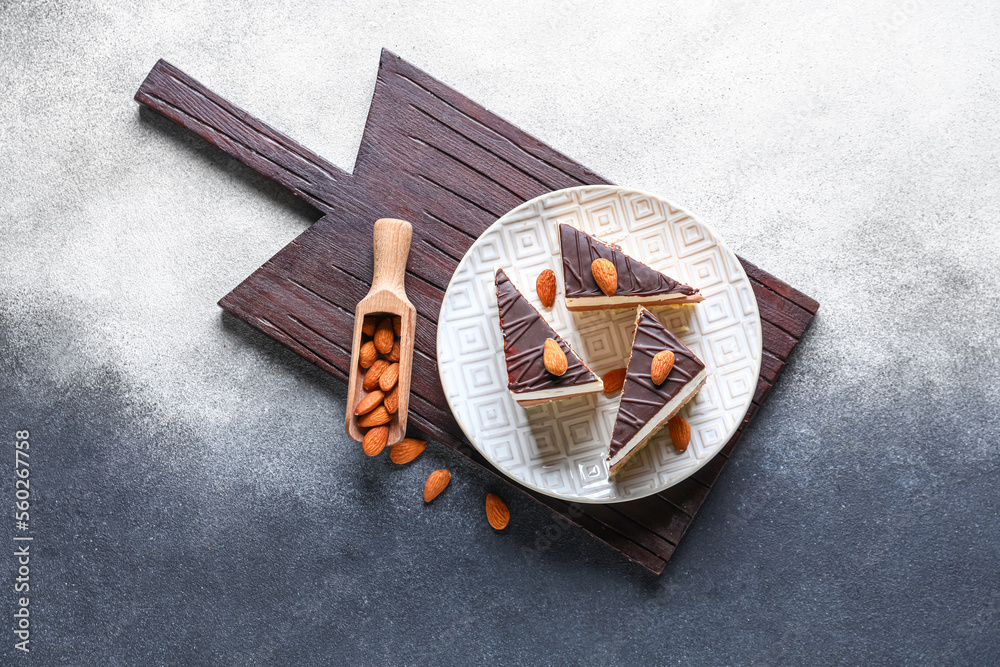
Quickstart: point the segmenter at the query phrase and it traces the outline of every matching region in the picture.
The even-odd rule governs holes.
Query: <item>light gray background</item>
[[[32,563],[33,655],[13,657],[11,633],[0,632],[4,661],[83,664],[390,664],[995,663],[1000,657],[997,493],[999,214],[998,3],[908,1],[611,3],[327,3],[138,3],[4,2],[0,5],[0,425],[8,444],[17,428],[32,429],[35,557]],[[202,141],[135,105],[131,95],[160,56],[345,169],[353,166],[383,45],[616,183],[664,193],[717,227],[736,251],[821,301],[820,313],[663,576],[658,579],[521,498],[507,494],[513,519],[505,534],[495,534],[483,520],[482,499],[497,483],[437,444],[407,468],[368,459],[342,432],[343,386],[219,310],[216,301],[316,219],[310,209]],[[429,507],[420,498],[423,479],[438,466],[453,470],[452,487]],[[2,608],[10,620],[14,596],[3,583]],[[13,578],[13,559],[0,557],[3,582]]]

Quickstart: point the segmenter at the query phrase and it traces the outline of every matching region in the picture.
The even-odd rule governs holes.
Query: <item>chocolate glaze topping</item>
[[[607,259],[615,265],[618,277],[616,296],[651,296],[663,294],[678,293],[690,296],[698,293],[697,289],[680,283],[625,254],[615,246],[610,246],[564,222],[560,227],[560,239],[566,298],[605,296],[592,275],[591,265],[595,259],[602,258]]]
[[[518,290],[502,270],[498,270],[495,279],[501,332],[504,339],[504,350],[509,381],[508,388],[515,393],[520,393],[562,387],[571,387],[594,382],[600,380],[548,324],[537,310]],[[550,338],[556,341],[566,355],[569,367],[562,376],[554,376],[545,369],[543,358],[544,341]]]
[[[639,307],[638,319],[620,405],[613,430],[608,460],[628,443],[648,421],[705,367],[704,363],[688,348],[658,321],[647,309]],[[659,387],[651,381],[651,366],[653,357],[659,352],[668,349],[675,353],[675,363],[666,380]]]

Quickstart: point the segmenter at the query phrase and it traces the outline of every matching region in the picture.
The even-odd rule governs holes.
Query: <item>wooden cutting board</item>
[[[498,482],[526,494],[652,572],[660,573],[680,542],[740,438],[817,311],[819,303],[741,258],[754,287],[762,318],[764,345],[763,364],[754,399],[741,427],[717,457],[681,484],[646,499],[608,505],[574,504],[543,496],[511,483],[466,442],[447,405],[436,370],[436,323],[444,291],[460,259],[475,239],[499,217],[522,202],[555,189],[609,182],[515,127],[390,52],[383,50],[374,94],[353,175],[348,174],[209,90],[164,60],[156,63],[134,98],[189,129],[262,174],[287,187],[325,215],[220,301],[224,309],[346,382],[349,375],[354,307],[366,295],[373,274],[372,224],[378,218],[401,218],[414,223],[406,290],[418,310],[409,425],[497,474]]]

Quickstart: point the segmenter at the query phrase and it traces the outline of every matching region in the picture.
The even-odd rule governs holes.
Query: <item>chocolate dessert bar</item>
[[[500,326],[504,341],[504,352],[508,376],[508,387],[517,402],[523,406],[535,405],[555,400],[603,391],[603,383],[551,327],[532,304],[520,292],[502,269],[498,269],[495,276]],[[552,340],[565,356],[565,366],[559,375],[547,370],[544,355],[547,340]]]
[[[625,254],[619,247],[607,244],[563,222],[559,227],[566,303],[568,309],[574,311],[633,307],[637,305],[649,306],[694,303],[705,300],[697,289],[681,283]],[[610,283],[602,286],[598,281],[598,277],[610,279]],[[598,275],[602,264],[607,274]]]
[[[642,449],[655,432],[680,410],[697,392],[707,379],[707,371],[704,363],[645,308],[639,306],[636,322],[636,327],[620,403],[606,460],[612,475],[618,472],[632,456]],[[654,383],[651,369],[654,357],[664,349],[674,354],[673,366],[661,384]]]

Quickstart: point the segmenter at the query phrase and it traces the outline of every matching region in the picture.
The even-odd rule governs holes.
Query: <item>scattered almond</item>
[[[393,331],[392,322],[390,319],[384,319],[377,327],[375,332],[373,341],[376,348],[381,354],[388,354],[391,350],[395,339]]]
[[[377,426],[369,430],[364,436],[362,445],[364,453],[369,456],[376,456],[382,452],[387,442],[389,430],[387,426]]]
[[[365,391],[371,391],[378,386],[380,376],[389,366],[389,362],[379,359],[374,362],[370,367],[363,380],[363,387]]]
[[[619,368],[608,372],[604,375],[602,379],[604,386],[603,390],[606,395],[611,396],[618,393],[622,390],[627,372],[627,368]]]
[[[401,316],[394,316],[392,324],[393,326],[393,330],[396,337],[401,335]]]
[[[395,414],[398,410],[399,405],[398,382],[397,385],[385,396],[384,405],[387,411],[391,414]]]
[[[651,378],[654,384],[661,385],[667,378],[674,365],[675,359],[674,353],[670,350],[662,350],[653,357],[651,364]]]
[[[387,356],[388,361],[395,363],[400,361],[400,345],[399,341],[395,341],[391,350]]]
[[[447,470],[443,469],[439,469],[432,472],[425,483],[424,494],[424,502],[432,502],[449,484],[451,476]]]
[[[550,269],[546,269],[540,273],[536,280],[536,292],[542,304],[546,308],[550,308],[554,305],[557,287],[555,273]]]
[[[426,447],[426,441],[410,438],[404,438],[401,442],[390,447],[389,456],[393,463],[400,464],[404,464],[412,461],[420,455]]]
[[[363,344],[359,352],[359,358],[360,366],[364,369],[370,368],[376,360],[378,352],[373,342],[369,341]]]
[[[379,377],[379,385],[383,392],[388,392],[396,386],[399,375],[399,363],[391,363]]]
[[[568,367],[568,361],[566,356],[562,349],[556,341],[552,339],[546,339],[544,344],[543,355],[543,362],[547,371],[553,375],[560,376],[564,374]]]
[[[364,415],[376,408],[383,401],[384,395],[382,391],[374,390],[364,396],[355,409],[355,415]]]
[[[391,419],[390,415],[387,411],[384,406],[379,406],[372,411],[358,418],[357,425],[362,428],[381,426],[388,423]]]
[[[615,265],[608,259],[600,258],[593,261],[592,266],[592,273],[596,282],[601,290],[605,295],[610,297],[616,295],[618,278]]]
[[[374,336],[376,328],[376,324],[372,318],[366,318],[363,324],[362,333],[366,336],[370,337]]]
[[[489,493],[486,497],[485,506],[487,518],[491,526],[497,530],[502,530],[506,528],[509,522],[510,516],[509,510],[503,501],[493,493]]]
[[[681,452],[685,451],[690,441],[691,432],[690,425],[683,416],[677,415],[669,420],[668,424],[669,434],[675,449]]]

